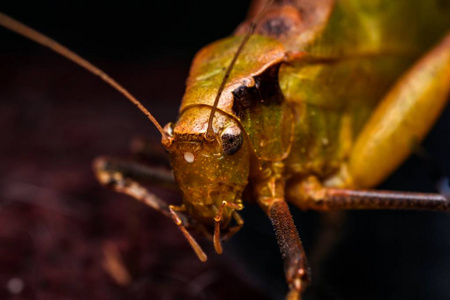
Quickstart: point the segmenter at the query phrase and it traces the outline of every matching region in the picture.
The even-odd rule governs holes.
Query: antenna
[[[232,60],[228,66],[225,73],[220,85],[209,117],[207,131],[205,136],[207,140],[213,140],[215,137],[215,135],[212,124],[213,122],[213,118],[217,109],[218,103],[227,81],[236,62],[238,57],[244,48],[245,45],[248,41],[254,32],[258,23],[259,23],[260,19],[264,16],[268,9],[275,0],[269,0],[263,8],[253,20],[250,24],[247,32],[237,50]]]
[[[130,93],[122,86],[107,74],[103,71],[80,56],[52,39],[27,26],[20,22],[0,12],[0,25],[12,31],[51,49],[55,52],[77,64],[88,71],[98,76],[112,87],[122,94],[139,109],[143,113],[147,116],[147,117],[156,127],[161,134],[163,144],[169,144],[169,139],[160,125],[149,111]]]

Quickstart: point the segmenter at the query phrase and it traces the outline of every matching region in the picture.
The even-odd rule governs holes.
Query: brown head
[[[165,128],[166,133],[173,142],[167,148],[176,181],[183,195],[183,203],[191,217],[205,225],[213,225],[219,209],[224,201],[242,206],[242,193],[248,182],[250,163],[248,142],[244,132],[238,121],[221,112],[216,112],[213,123],[214,133],[214,138],[209,140],[206,136],[209,116],[211,111],[211,107],[205,106],[195,106],[183,112],[178,121],[174,124],[169,123]],[[232,208],[224,208],[221,224],[223,228],[229,223],[232,212]]]

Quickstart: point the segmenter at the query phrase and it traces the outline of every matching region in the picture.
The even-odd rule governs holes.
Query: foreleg
[[[184,206],[178,207],[168,204],[152,193],[137,181],[135,179],[141,179],[149,181],[153,183],[163,183],[169,186],[173,184],[173,179],[170,173],[164,172],[160,169],[155,169],[134,163],[116,159],[106,158],[98,158],[93,165],[96,176],[100,183],[111,188],[117,192],[126,194],[144,203],[173,220],[187,240],[201,261],[205,262],[208,258],[196,241],[185,228],[190,225],[186,216],[177,212],[182,212],[185,210]]]
[[[177,189],[173,176],[171,171],[165,168],[159,167],[152,167],[138,163],[139,162],[108,157],[98,157],[93,164],[94,171],[97,177],[102,184],[106,184],[111,177],[115,175],[132,179],[146,184],[165,187],[166,188]]]
[[[301,293],[310,282],[310,271],[302,244],[295,226],[287,204],[284,200],[284,184],[281,179],[277,179],[273,177],[267,180],[263,180],[256,186],[257,198],[258,203],[268,215],[274,228],[277,240],[284,263],[284,268],[285,274],[290,290],[287,299],[301,299]]]

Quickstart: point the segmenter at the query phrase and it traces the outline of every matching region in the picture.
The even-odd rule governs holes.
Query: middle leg
[[[374,190],[356,190],[324,187],[315,176],[311,176],[301,181],[291,184],[288,189],[288,194],[290,201],[303,210],[311,209],[321,211],[349,210],[362,209],[375,209],[418,210],[441,211],[446,212],[450,211],[450,201],[440,194],[431,194],[408,192],[382,191]]]

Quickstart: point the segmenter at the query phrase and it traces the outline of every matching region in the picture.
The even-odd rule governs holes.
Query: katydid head
[[[183,195],[183,202],[189,215],[204,225],[213,225],[223,202],[234,204],[241,208],[242,204],[242,193],[247,184],[250,165],[249,149],[245,135],[238,121],[219,111],[216,112],[213,124],[214,132],[214,139],[206,138],[208,119],[211,109],[207,106],[197,106],[186,110],[181,115],[178,121],[174,124],[168,124],[165,128],[166,133],[172,141],[171,145],[166,147],[169,153],[175,179]],[[229,205],[223,209],[221,217],[221,227],[225,228],[229,223],[233,210]]]
[[[264,8],[250,25],[247,33],[244,37],[221,42],[215,45],[211,45],[198,53],[193,63],[187,85],[187,89],[181,107],[181,116],[175,125],[170,124],[165,127],[166,138],[163,137],[163,144],[170,154],[170,159],[175,179],[183,195],[184,207],[190,216],[203,225],[210,226],[214,225],[213,241],[216,252],[221,254],[220,233],[221,229],[229,229],[225,234],[229,236],[238,230],[243,223],[239,216],[234,210],[242,210],[242,195],[247,184],[250,171],[250,155],[253,150],[239,118],[218,106],[223,96],[229,101],[232,97],[233,86],[254,84],[251,72],[238,72],[232,76],[233,69],[255,29],[259,19],[265,12],[272,1],[268,1]],[[274,53],[276,58],[268,55],[272,61],[279,61],[283,60],[284,52],[275,46],[268,54]],[[236,221],[238,227],[228,227],[232,216]],[[195,244],[191,243],[193,250],[200,253],[199,258],[204,257]],[[217,88],[213,103],[210,93]],[[195,104],[186,106],[184,105],[190,98]],[[258,65],[264,68],[264,60],[260,60]],[[222,74],[221,70],[226,70],[221,79],[217,78]],[[249,61],[244,59],[244,65]]]

